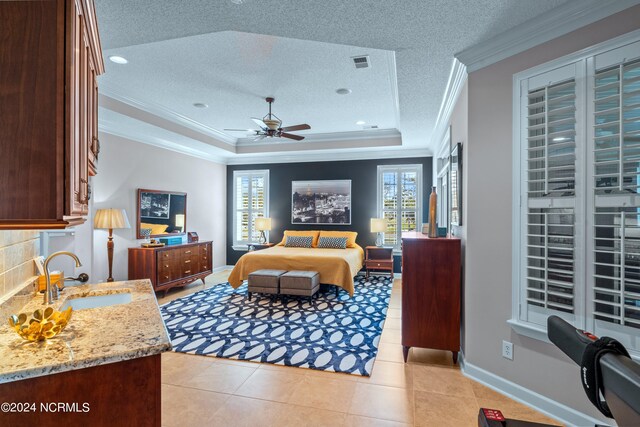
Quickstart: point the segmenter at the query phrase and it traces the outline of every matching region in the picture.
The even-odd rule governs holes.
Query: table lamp
[[[261,217],[259,217],[255,219],[255,226],[256,230],[260,231],[260,243],[264,245],[267,241],[265,231],[270,231],[271,229],[271,218]]]
[[[175,217],[175,226],[176,228],[180,228],[181,232],[184,232],[185,220],[185,215],[183,214],[176,214]]]
[[[381,247],[383,244],[383,233],[387,231],[387,220],[384,218],[371,218],[370,223],[370,231],[373,233],[377,233],[376,246]]]
[[[124,209],[98,209],[94,218],[94,229],[108,229],[109,232],[107,245],[108,255],[108,262],[109,276],[106,282],[113,282],[112,270],[114,246],[112,233],[113,229],[125,229],[130,228],[130,226],[126,213]]]

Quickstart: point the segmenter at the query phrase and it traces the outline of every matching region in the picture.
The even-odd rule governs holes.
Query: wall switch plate
[[[502,356],[507,359],[512,360],[513,360],[513,345],[512,343],[507,341],[503,341],[502,344]]]

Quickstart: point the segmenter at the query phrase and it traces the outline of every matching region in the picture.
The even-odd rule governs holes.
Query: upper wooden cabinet
[[[99,148],[97,118],[97,76],[103,73],[104,68],[93,0],[37,0],[33,1],[0,1],[0,107],[0,229],[41,229],[62,228],[84,222],[90,196],[89,176],[96,173]]]

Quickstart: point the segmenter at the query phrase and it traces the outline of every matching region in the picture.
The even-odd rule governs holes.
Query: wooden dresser
[[[129,249],[128,280],[147,278],[151,280],[155,291],[167,291],[174,287],[184,286],[200,278],[204,284],[204,279],[212,273],[212,242],[207,241],[155,248],[146,248],[138,247]]]
[[[405,232],[402,236],[402,341],[405,363],[410,347],[422,347],[453,351],[453,360],[456,364],[460,345],[461,276],[461,243],[459,238],[430,238],[419,232]]]

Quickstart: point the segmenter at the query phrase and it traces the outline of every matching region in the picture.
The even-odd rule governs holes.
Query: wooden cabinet
[[[129,248],[128,280],[150,278],[155,291],[165,290],[165,292],[174,287],[184,286],[200,278],[204,284],[204,279],[212,273],[212,242],[198,242],[172,246],[166,246],[158,248]]]
[[[89,176],[96,173],[97,131],[97,78],[104,70],[93,0],[34,0],[24,1],[0,2],[0,38],[2,42],[2,54],[0,58],[0,152],[0,229],[62,228],[84,222],[90,196]]]
[[[459,238],[429,238],[420,232],[404,232],[402,237],[402,341],[405,363],[410,347],[424,347],[452,351],[454,363],[456,364],[460,343],[461,277],[461,243]]]
[[[365,249],[365,258],[366,278],[369,278],[370,271],[388,271],[392,280],[394,277],[394,273],[393,248],[373,246],[367,246]]]

